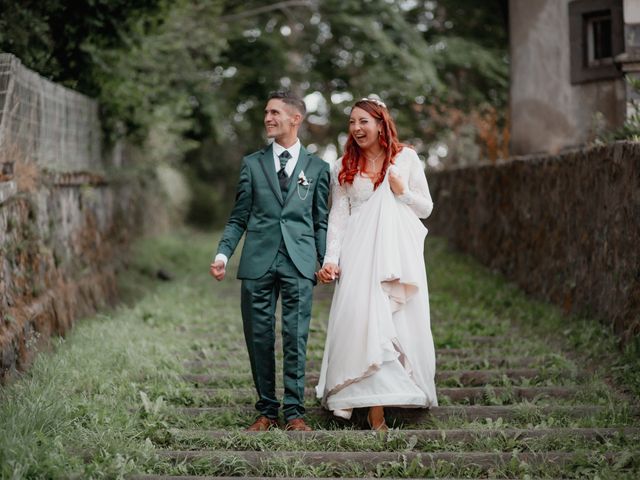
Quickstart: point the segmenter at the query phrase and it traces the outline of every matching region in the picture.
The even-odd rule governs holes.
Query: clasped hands
[[[338,265],[331,263],[326,263],[316,274],[319,281],[324,284],[330,283],[340,277],[340,268]]]

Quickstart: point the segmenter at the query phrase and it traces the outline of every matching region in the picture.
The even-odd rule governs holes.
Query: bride
[[[399,143],[395,125],[384,103],[374,98],[365,98],[356,102],[351,111],[345,153],[332,170],[332,206],[329,217],[326,254],[317,278],[325,284],[337,279],[330,312],[326,342],[320,377],[316,392],[323,405],[339,417],[350,419],[353,408],[368,407],[368,423],[373,430],[387,430],[383,406],[426,407],[437,405],[435,385],[435,355],[430,323],[427,283],[423,253],[424,241],[427,231],[419,219],[430,216],[433,205],[423,167],[415,151]]]

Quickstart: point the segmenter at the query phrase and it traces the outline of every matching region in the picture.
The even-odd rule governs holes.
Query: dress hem
[[[426,395],[407,397],[407,394],[394,394],[390,395],[383,395],[367,396],[345,399],[335,402],[327,400],[327,408],[332,411],[339,410],[349,410],[355,408],[359,408],[375,406],[420,407],[426,408],[431,405]]]

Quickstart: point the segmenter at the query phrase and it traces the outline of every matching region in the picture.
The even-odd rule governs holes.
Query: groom
[[[283,407],[287,430],[311,431],[304,419],[304,399],[306,346],[311,315],[312,289],[315,283],[316,260],[321,264],[325,253],[330,169],[327,163],[307,151],[298,140],[298,131],[306,113],[304,101],[290,92],[273,92],[269,97],[263,116],[267,137],[274,140],[268,147],[243,158],[234,207],[224,230],[210,273],[218,280],[224,279],[227,260],[233,253],[242,235],[246,234],[237,276],[241,281],[241,307],[244,331],[254,382],[259,399],[255,406],[260,415],[247,430],[262,431],[278,425],[278,411],[280,404],[276,397],[275,364],[275,314],[277,297],[281,297],[282,319],[284,393]]]

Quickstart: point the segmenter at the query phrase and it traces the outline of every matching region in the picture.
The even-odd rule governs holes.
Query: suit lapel
[[[281,205],[285,204],[284,202],[274,166],[273,153],[273,145],[269,145],[264,151],[260,160],[260,163],[270,187]]]
[[[294,190],[297,190],[297,185],[298,177],[301,171],[306,170],[310,162],[311,158],[310,156],[304,147],[301,147],[298,160],[296,164],[295,168],[289,182],[288,190],[286,199],[284,203],[285,207],[293,195]]]

